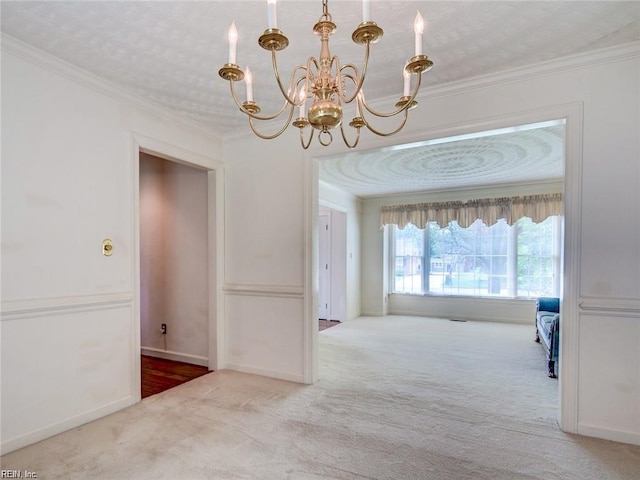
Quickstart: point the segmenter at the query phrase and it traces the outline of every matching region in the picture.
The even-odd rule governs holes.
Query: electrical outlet
[[[167,324],[163,323],[162,325],[161,323],[161,333],[164,335],[168,334],[167,333]]]

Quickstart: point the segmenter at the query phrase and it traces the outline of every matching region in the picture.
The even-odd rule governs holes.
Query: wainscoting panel
[[[628,302],[618,302],[610,301],[595,308],[595,302],[589,302],[590,309],[579,314],[579,328],[578,433],[628,443],[640,444],[640,314],[624,309],[629,307]],[[608,408],[602,409],[602,401],[606,401]],[[607,306],[614,306],[614,310],[607,310]],[[607,392],[605,399],[602,392]],[[587,305],[586,301],[581,305]]]
[[[58,308],[49,312],[42,310],[32,317],[21,315],[3,316],[2,328],[2,453],[17,449],[113,412],[132,404],[137,400],[132,388],[133,382],[131,365],[134,348],[132,344],[133,316],[130,304],[122,305],[116,303],[98,309],[71,305],[68,309]]]
[[[239,371],[299,382],[304,382],[303,339],[304,299],[293,290],[290,296],[284,294],[284,289],[277,289],[270,296],[266,291],[251,296],[248,291],[225,292],[226,322],[225,327],[226,333],[226,368]]]

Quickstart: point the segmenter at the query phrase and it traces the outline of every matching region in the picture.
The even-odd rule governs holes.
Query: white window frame
[[[422,293],[417,293],[397,291],[395,287],[396,243],[396,236],[395,232],[398,227],[393,225],[388,229],[389,235],[389,282],[391,294],[396,295],[447,296],[461,297],[509,299],[529,299],[534,297],[517,296],[517,230],[512,226],[509,231],[508,243],[507,285],[507,296],[483,295],[469,295],[453,293],[442,294],[429,291],[429,273],[430,269],[428,227],[423,235],[423,267],[421,273]],[[560,296],[561,289],[562,259],[563,244],[562,233],[562,216],[551,216],[552,227],[554,242],[552,246],[552,262],[553,266],[552,287],[553,296]]]

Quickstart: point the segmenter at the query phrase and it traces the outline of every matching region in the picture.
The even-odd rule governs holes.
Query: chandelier
[[[276,0],[267,0],[268,26],[257,42],[263,49],[271,51],[273,72],[284,102],[279,111],[269,115],[260,114],[262,108],[253,100],[253,80],[249,66],[243,71],[236,63],[237,31],[234,21],[229,30],[229,60],[219,71],[220,77],[229,81],[231,94],[240,111],[248,116],[250,127],[254,134],[263,139],[273,139],[282,134],[290,124],[299,129],[300,141],[303,148],[308,150],[316,130],[318,142],[324,146],[330,145],[333,139],[332,130],[339,127],[343,141],[348,148],[356,148],[360,138],[360,132],[363,127],[380,136],[390,136],[400,131],[406,123],[409,110],[417,105],[415,98],[421,85],[422,73],[429,70],[434,63],[422,53],[423,19],[418,11],[414,22],[415,48],[414,56],[407,61],[403,69],[404,87],[403,94],[390,112],[380,112],[370,106],[365,100],[363,89],[369,60],[370,46],[383,36],[383,30],[374,22],[370,20],[370,0],[363,0],[363,20],[352,34],[352,41],[365,47],[364,64],[361,71],[353,64],[342,65],[338,57],[331,55],[329,48],[329,37],[337,28],[328,9],[328,0],[322,0],[323,13],[313,28],[313,32],[320,37],[321,47],[319,58],[309,57],[306,64],[296,66],[292,72],[287,87],[282,84],[275,53],[288,47],[289,40],[277,27]],[[401,115],[400,125],[392,131],[382,132],[373,127],[367,118],[369,114],[374,117],[385,118]],[[255,121],[272,121],[283,114],[288,117],[281,129],[273,134],[263,134],[256,130]],[[345,132],[343,118],[343,104],[350,104],[355,101],[355,115],[348,124],[356,131],[354,140],[349,141]],[[242,102],[238,99],[234,84],[243,79],[246,85],[246,100]],[[414,74],[417,78],[411,91],[411,78]],[[294,111],[298,108],[298,117],[293,119]]]

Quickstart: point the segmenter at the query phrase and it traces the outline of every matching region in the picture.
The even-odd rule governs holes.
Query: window
[[[393,289],[394,293],[435,294],[473,296],[518,297],[532,298],[542,296],[558,296],[560,272],[560,217],[552,216],[537,224],[525,217],[520,219],[511,227],[503,219],[489,227],[478,219],[467,228],[460,227],[455,221],[443,228],[433,221],[424,229],[420,229],[409,223],[403,230],[393,226],[394,239],[392,243],[394,264]]]

